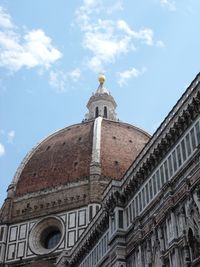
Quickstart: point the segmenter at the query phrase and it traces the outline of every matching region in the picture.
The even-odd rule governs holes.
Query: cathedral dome
[[[49,136],[36,147],[29,155],[22,164],[22,168],[18,174],[18,181],[16,187],[16,195],[19,196],[24,194],[38,191],[57,186],[80,181],[86,179],[90,176],[90,166],[93,164],[100,164],[101,176],[107,179],[120,179],[125,171],[141,150],[149,139],[149,135],[140,129],[128,124],[117,121],[113,121],[99,117],[97,118],[67,127]]]
[[[124,174],[148,141],[150,136],[142,130],[129,124],[119,121],[115,110],[117,105],[115,100],[104,86],[105,76],[101,75],[99,79],[99,86],[96,91],[90,98],[87,104],[88,112],[82,122],[64,128],[50,135],[33,148],[22,161],[7,191],[7,196],[0,214],[0,222],[5,224],[0,229],[0,233],[6,231],[2,239],[8,238],[5,248],[5,258],[7,262],[13,261],[15,266],[15,261],[22,265],[30,263],[30,266],[48,266],[57,265],[56,258],[63,251],[70,251],[95,216],[101,208],[103,192],[110,181],[122,179]]]
[[[15,189],[15,195],[18,196],[60,186],[68,185],[71,183],[76,183],[82,181],[89,181],[93,174],[98,174],[101,180],[107,183],[112,179],[120,179],[124,173],[142,149],[150,137],[147,133],[136,127],[119,121],[117,118],[115,110],[117,105],[114,99],[104,85],[105,79],[105,75],[100,75],[99,80],[100,84],[95,93],[90,98],[87,104],[88,113],[82,123],[67,127],[49,136],[30,152],[20,166],[14,178],[13,184]]]

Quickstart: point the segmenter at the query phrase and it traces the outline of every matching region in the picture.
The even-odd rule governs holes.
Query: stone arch
[[[188,237],[188,242],[190,250],[191,258],[193,260],[197,258],[199,256],[200,252],[200,244],[196,236],[195,235],[195,234],[191,227],[188,230],[187,239]]]

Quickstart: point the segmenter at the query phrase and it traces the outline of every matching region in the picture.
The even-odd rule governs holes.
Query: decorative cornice
[[[199,114],[200,110],[200,88],[199,84],[200,78],[200,73],[194,81],[180,99],[177,103],[172,110],[158,129],[149,141],[126,173],[121,181],[117,183],[110,182],[104,193],[104,203],[110,207],[109,201],[112,201],[114,191],[118,190],[122,191],[127,201],[131,198],[131,196],[135,193],[146,178],[159,163],[183,132]]]
[[[138,156],[134,162],[131,166],[127,171],[123,178],[122,183],[123,184],[127,182],[128,178],[134,169],[138,166],[141,161],[146,161],[146,159],[153,151],[164,137],[166,134],[170,132],[170,131],[175,132],[174,124],[175,124],[180,116],[183,116],[186,122],[189,123],[194,114],[192,113],[195,111],[190,109],[190,106],[196,106],[195,108],[198,113],[199,108],[200,94],[200,88],[199,84],[200,80],[200,75],[199,73],[186,91],[178,101],[170,112],[161,124],[152,137]]]
[[[87,104],[87,108],[89,109],[91,104],[92,103],[96,101],[101,100],[110,101],[113,105],[115,109],[117,106],[117,105],[114,99],[110,94],[104,93],[102,94],[96,94],[91,96]]]

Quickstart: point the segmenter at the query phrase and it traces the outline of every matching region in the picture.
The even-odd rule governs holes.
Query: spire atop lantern
[[[96,94],[109,94],[109,93],[105,86],[104,85],[104,84],[106,80],[106,78],[104,74],[102,73],[100,73],[98,77],[99,85],[99,87],[97,89]]]
[[[112,120],[117,120],[115,110],[117,105],[114,99],[106,88],[104,84],[105,84],[106,78],[104,74],[100,73],[98,77],[99,85],[96,91],[96,93],[91,96],[88,102],[87,107],[89,111],[85,118],[88,120],[96,118],[100,116],[101,117]]]
[[[104,84],[104,83],[106,79],[105,75],[102,73],[100,73],[98,79],[98,80],[100,84]]]

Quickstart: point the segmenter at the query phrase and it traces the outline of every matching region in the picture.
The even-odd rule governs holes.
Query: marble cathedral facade
[[[200,266],[200,75],[197,76],[173,108],[120,181],[111,181],[104,192],[101,209],[95,218],[69,253],[63,252],[57,260],[57,266],[61,267],[68,266],[92,267],[96,266],[107,267],[179,267]]]
[[[137,154],[131,165],[120,178],[105,179],[106,175],[102,178],[102,172],[106,173],[106,164],[103,170],[99,160],[100,139],[96,138],[101,125],[102,139],[106,140],[106,131],[117,124],[119,137],[124,125],[112,122],[116,117],[115,110],[116,104],[108,92],[100,88],[88,103],[89,114],[85,123],[89,127],[90,120],[96,117],[93,130],[92,149],[92,160],[90,164],[88,184],[83,180],[65,185],[57,185],[56,190],[52,187],[41,192],[39,188],[35,191],[24,195],[13,182],[8,189],[8,196],[1,210],[0,223],[0,266],[31,266],[44,267],[49,266],[68,267],[181,267],[200,266],[200,74],[198,74],[150,139],[146,141],[147,135],[134,128],[133,138],[137,135],[146,143]],[[21,168],[28,164],[29,156]],[[114,162],[115,167],[120,164],[120,160]],[[20,169],[20,177],[24,179],[22,170]],[[118,135],[113,140],[114,145]],[[125,158],[127,151],[121,158]],[[99,104],[98,109],[94,102]],[[128,129],[123,128],[123,133]],[[55,203],[52,205],[52,197]],[[47,202],[50,206],[49,210]]]

